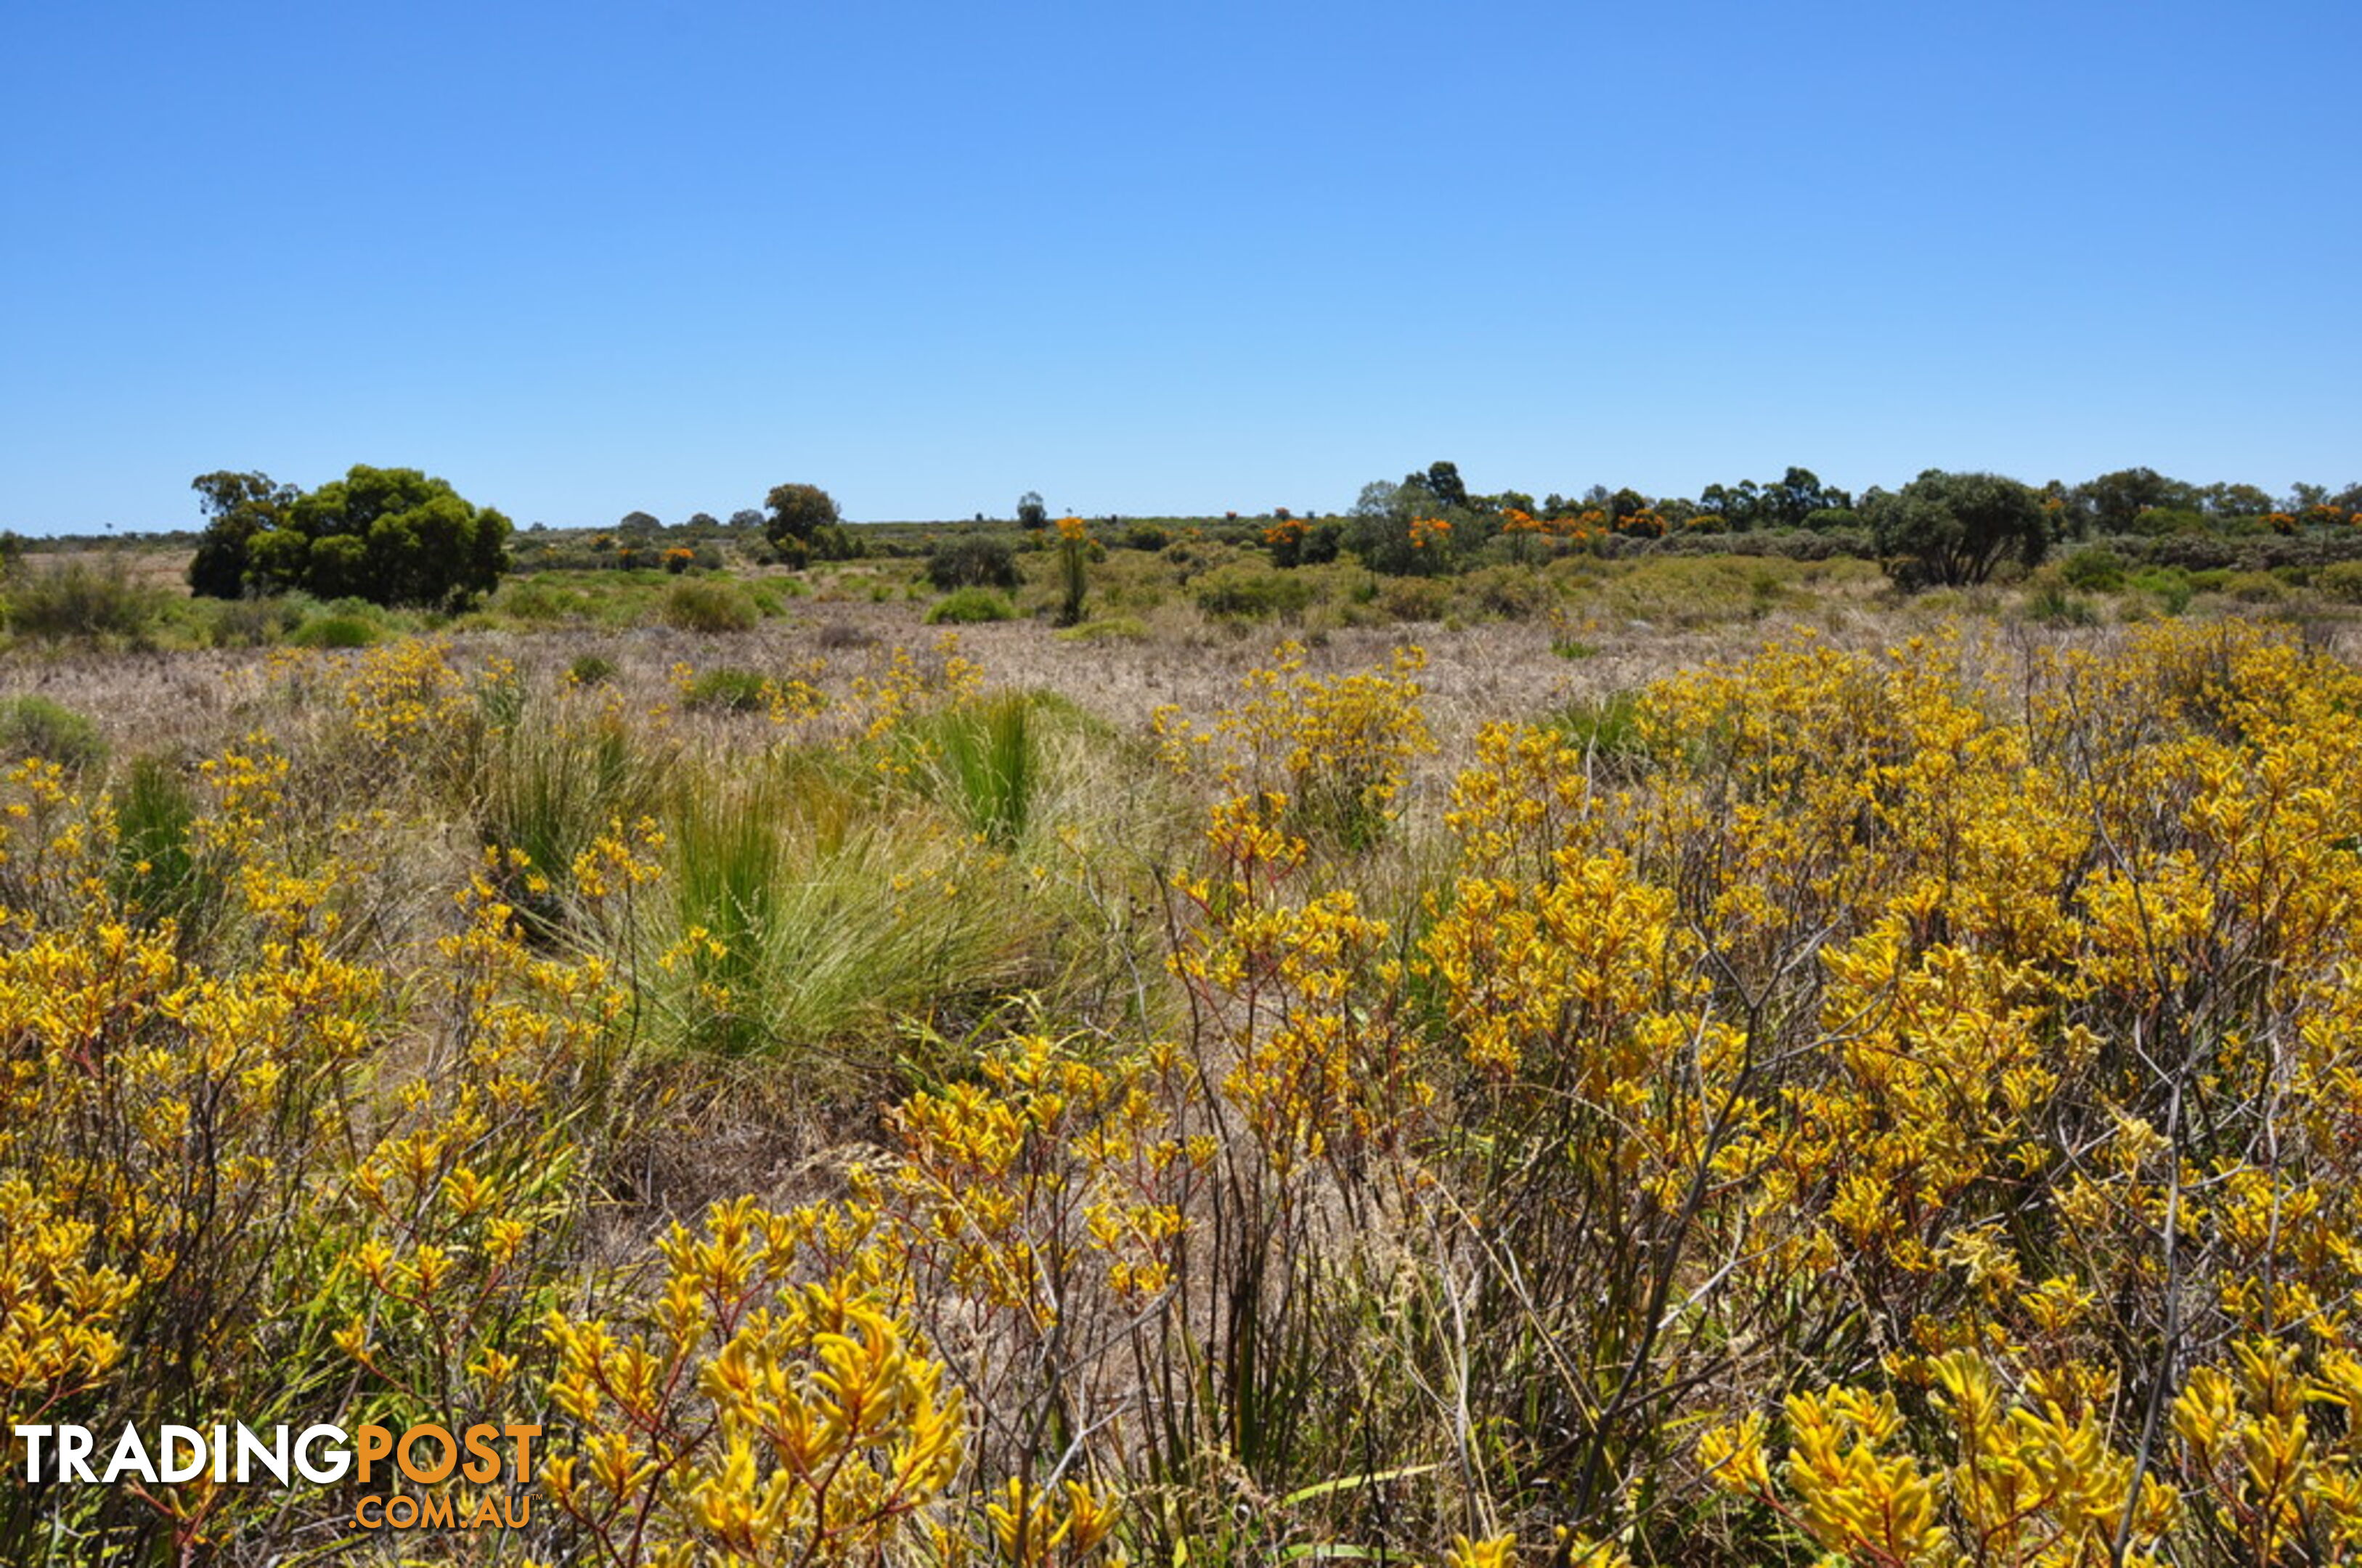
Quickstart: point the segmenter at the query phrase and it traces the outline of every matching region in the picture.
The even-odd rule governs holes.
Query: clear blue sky
[[[1856,491],[1935,466],[2071,480],[2140,463],[2196,482],[2362,480],[2362,6],[2350,0],[1556,4],[508,4],[6,3],[0,11],[0,525],[27,532],[194,525],[193,474],[251,468],[310,488],[357,462],[424,468],[516,520],[569,525],[753,506],[778,481],[819,482],[858,521],[1010,513],[1021,491],[1084,513],[1343,509],[1363,483],[1449,458],[1474,490],[1579,491],[1595,481],[1671,494],[1805,465]]]

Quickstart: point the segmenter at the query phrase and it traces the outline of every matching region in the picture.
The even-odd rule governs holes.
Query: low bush
[[[97,562],[76,558],[29,569],[11,581],[6,597],[10,629],[42,641],[113,638],[135,642],[144,637],[161,611],[166,595],[162,590],[132,578],[126,558],[109,555]]]
[[[72,772],[90,771],[104,762],[107,749],[94,722],[86,716],[50,699],[30,694],[0,701],[0,757],[14,762],[35,756],[55,763]]]
[[[2324,597],[2339,603],[2362,604],[2362,561],[2345,561],[2332,564],[2320,569],[2314,576],[2313,587]]]
[[[2059,574],[2066,585],[2085,591],[2112,591],[2122,587],[2126,578],[2126,563],[2115,552],[2103,547],[2092,546],[2077,550],[2060,562]]]
[[[380,628],[372,620],[361,614],[333,613],[306,620],[298,625],[288,640],[295,646],[315,649],[351,649],[370,646],[380,639]]]
[[[1017,617],[1016,608],[1006,595],[986,588],[970,586],[955,590],[929,609],[924,618],[926,624],[960,624],[1011,621]]]
[[[1597,591],[1616,617],[1653,624],[1695,627],[1760,619],[1789,601],[1786,582],[1796,569],[1773,559],[1734,557],[1706,558],[1660,555],[1617,565]]]
[[[661,612],[665,624],[679,630],[711,634],[739,633],[751,630],[761,617],[755,601],[736,583],[724,580],[683,579],[674,583],[666,595]]]
[[[214,606],[205,638],[213,646],[223,648],[263,646],[284,639],[303,624],[304,609],[300,602],[285,597],[209,602]]]
[[[2101,621],[2097,609],[2088,598],[2068,591],[2058,582],[2046,582],[2037,586],[2026,602],[2025,613],[2028,619],[2039,624],[2066,627],[2081,627],[2095,625]]]
[[[2197,591],[2191,573],[2179,566],[2148,567],[2127,579],[2132,588],[2155,597],[2165,613],[2178,615],[2187,608]]]
[[[1315,594],[1311,583],[1293,574],[1235,564],[1220,568],[1199,580],[1196,593],[1198,608],[1209,615],[1226,619],[1296,621],[1310,604]]]
[[[1013,591],[1021,581],[1013,549],[1005,540],[988,536],[966,536],[939,542],[928,554],[925,569],[926,579],[940,591],[952,592],[962,588],[992,588]]]
[[[1546,612],[1555,598],[1550,581],[1533,569],[1512,565],[1489,567],[1469,574],[1464,582],[1465,592],[1482,613],[1507,620],[1524,620]]]
[[[495,599],[491,607],[497,612],[534,624],[547,625],[562,620],[581,605],[583,595],[560,590],[541,580],[508,584]]]
[[[1452,596],[1450,583],[1439,579],[1405,577],[1389,580],[1378,594],[1377,604],[1392,619],[1403,622],[1433,622],[1442,620],[1449,611]]]
[[[768,707],[771,687],[766,677],[749,670],[721,667],[706,670],[695,676],[683,694],[682,707],[694,711],[756,712]]]

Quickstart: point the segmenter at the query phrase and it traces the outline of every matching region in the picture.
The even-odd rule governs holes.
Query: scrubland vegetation
[[[2362,700],[2344,565],[2169,563],[2104,545],[1907,598],[1869,560],[1661,550],[1515,530],[1442,572],[1375,573],[1351,553],[1280,566],[1262,524],[1243,536],[1049,528],[1011,547],[741,570],[522,569],[469,610],[186,597],[123,556],[19,566],[0,744],[0,1404],[12,1422],[545,1423],[526,1529],[392,1536],[354,1530],[344,1490],[226,1485],[0,1488],[0,1561],[671,1563],[2239,1564],[2362,1560]]]

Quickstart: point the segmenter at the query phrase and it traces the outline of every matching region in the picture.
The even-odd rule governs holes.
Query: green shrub
[[[127,560],[117,554],[95,563],[77,558],[25,572],[10,585],[7,614],[12,630],[48,642],[113,637],[135,642],[144,637],[164,604],[164,591],[132,579]]]
[[[1481,612],[1507,620],[1525,620],[1546,611],[1554,599],[1548,580],[1530,569],[1512,565],[1489,567],[1468,575],[1465,580],[1467,593]]]
[[[2130,520],[2129,528],[2136,534],[2154,537],[2176,534],[2204,535],[2218,532],[2202,513],[2188,510],[2152,506],[2142,511]]]
[[[602,684],[612,679],[616,672],[617,668],[613,661],[602,656],[585,654],[575,658],[568,667],[568,679],[576,684],[587,686]]]
[[[2187,608],[2197,591],[2191,572],[2178,565],[2145,569],[2128,579],[2131,587],[2157,598],[2162,610],[2169,614],[2178,615]]]
[[[958,624],[1010,621],[1017,617],[1015,606],[1005,595],[986,588],[971,586],[957,589],[929,609],[924,618],[927,624]]]
[[[1407,622],[1430,622],[1442,620],[1451,605],[1451,593],[1449,584],[1440,580],[1404,576],[1388,581],[1378,596],[1379,608],[1395,620]]]
[[[13,762],[37,756],[75,772],[91,770],[104,762],[107,748],[91,719],[56,701],[38,695],[26,695],[0,701],[0,756]]]
[[[756,602],[736,583],[723,580],[685,579],[673,582],[665,598],[661,614],[666,624],[680,630],[701,633],[739,633],[753,629],[761,617]]]
[[[366,616],[350,613],[330,613],[304,621],[288,639],[295,646],[305,648],[346,649],[370,646],[379,640],[379,626]]]
[[[777,617],[785,614],[788,600],[810,597],[811,591],[802,580],[795,578],[771,578],[763,580],[750,590],[751,596],[761,614],[766,617]]]
[[[940,591],[950,593],[963,588],[993,588],[1013,591],[1021,580],[1013,550],[1006,541],[989,536],[964,536],[938,542],[928,555],[925,567],[927,580]]]
[[[2068,591],[2057,582],[2047,582],[2037,587],[2027,602],[2025,613],[2029,619],[2038,624],[2058,626],[2091,626],[2098,624],[2100,618],[2095,608],[2087,598]]]
[[[1760,619],[1778,609],[1788,597],[1786,584],[1795,571],[1776,558],[1658,556],[1630,562],[1602,586],[1601,592],[1616,618],[1691,627]]]
[[[282,640],[301,624],[304,613],[301,603],[285,597],[216,601],[206,637],[212,646],[220,649],[261,646]]]
[[[2114,552],[2103,547],[2093,546],[2076,550],[2060,564],[2060,576],[2067,586],[2085,591],[2112,591],[2123,587],[2126,578],[2126,563]]]
[[[2252,571],[2234,574],[2224,583],[2222,591],[2237,602],[2253,605],[2268,605],[2284,603],[2290,596],[2289,586],[2268,572]]]
[[[568,612],[568,600],[578,596],[565,595],[543,582],[535,581],[511,585],[502,591],[493,607],[502,613],[520,620],[538,624],[547,624],[563,619]]]
[[[694,677],[683,697],[682,706],[692,711],[755,712],[767,708],[770,699],[770,682],[764,677],[753,671],[723,667],[706,670]]]
[[[2324,597],[2341,603],[2362,604],[2362,561],[2341,561],[2323,567],[2314,575],[2313,587]]]
[[[1297,575],[1235,564],[1218,569],[1199,580],[1195,598],[1202,613],[1220,618],[1245,620],[1276,619],[1291,622],[1298,618],[1313,601],[1313,584]]]

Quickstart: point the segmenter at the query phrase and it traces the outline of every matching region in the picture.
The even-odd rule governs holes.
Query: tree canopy
[[[358,464],[343,478],[307,494],[257,473],[215,472],[193,480],[211,518],[189,571],[193,591],[221,598],[300,590],[326,598],[358,597],[386,604],[442,605],[492,590],[506,567],[506,545],[513,527],[504,514],[463,500],[447,481],[414,469],[379,469]]]
[[[255,534],[279,525],[301,492],[295,486],[277,484],[264,473],[221,470],[195,477],[191,486],[202,495],[201,504],[209,520],[188,571],[193,592],[201,597],[238,598],[247,591],[244,580],[248,545]]]
[[[1927,469],[1894,494],[1873,490],[1861,506],[1889,575],[1903,588],[1982,583],[1999,561],[2013,553],[2029,566],[2038,563],[2051,542],[2051,520],[2036,491],[2017,480],[1989,473]]]
[[[844,528],[837,504],[825,490],[807,483],[788,483],[773,487],[766,498],[765,535],[780,558],[798,567],[811,559],[844,559],[859,553],[859,545]]]

